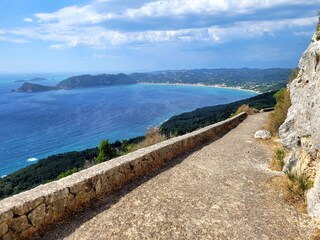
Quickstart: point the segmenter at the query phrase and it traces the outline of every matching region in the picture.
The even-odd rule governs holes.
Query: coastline
[[[165,85],[182,86],[200,87],[204,87],[221,88],[228,89],[245,91],[252,92],[258,94],[262,94],[262,92],[256,90],[248,89],[240,87],[232,87],[226,86],[222,84],[215,84],[213,85],[209,84],[209,85],[201,83],[193,83],[195,84],[189,83],[162,83],[144,82],[139,82],[135,84],[148,85]]]

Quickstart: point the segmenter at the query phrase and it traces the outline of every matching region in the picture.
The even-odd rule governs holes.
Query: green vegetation
[[[103,74],[94,76],[90,75],[86,75],[74,76],[66,79],[57,84],[57,87],[64,89],[86,88],[91,87],[105,86],[112,85],[121,85],[132,84],[136,83],[134,79],[133,79],[128,75],[121,73],[119,74]]]
[[[288,184],[288,190],[291,195],[291,197],[297,200],[301,200],[305,201],[305,195],[307,190],[313,187],[313,181],[311,181],[307,175],[303,173],[304,174],[299,174],[295,172],[289,171],[287,171],[285,172],[288,179],[290,180]]]
[[[60,173],[57,178],[57,180],[58,180],[73,174],[77,172],[79,170],[75,167],[65,172]]]
[[[18,90],[17,88],[17,92],[35,92],[50,91],[57,90],[60,88],[53,86],[44,86],[39,84],[29,83],[25,82]]]
[[[160,83],[183,84],[194,84],[217,85],[221,85],[229,87],[241,87],[241,88],[254,90],[262,92],[275,91],[286,85],[288,77],[290,76],[291,69],[282,69],[278,68],[266,69],[255,69],[244,68],[240,69],[200,69],[190,70],[168,71],[161,71],[149,73],[136,73],[129,75],[138,82]]]
[[[273,170],[279,171],[283,171],[282,170],[284,166],[285,151],[282,146],[281,148],[280,146],[280,148],[275,149],[275,151],[272,158],[272,166]]]
[[[167,121],[161,125],[161,133],[167,136],[174,134],[181,135],[209,125],[226,119],[233,113],[242,105],[245,104],[253,108],[259,109],[272,107],[276,104],[274,96],[275,92],[268,92],[251,98],[227,104],[209,107],[200,108],[190,112],[180,114],[171,118]]]
[[[99,154],[97,158],[96,159],[96,163],[99,163],[107,161],[117,156],[116,155],[114,148],[113,150],[111,146],[108,141],[109,140],[104,140],[100,143],[99,150]]]

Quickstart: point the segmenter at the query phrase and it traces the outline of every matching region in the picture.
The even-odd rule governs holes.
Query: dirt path
[[[42,238],[47,239],[130,239],[290,239],[310,239],[314,229],[312,221],[305,215],[300,214],[285,202],[280,195],[269,187],[268,182],[276,174],[269,170],[267,165],[270,158],[267,147],[256,142],[253,136],[256,130],[260,129],[267,117],[267,112],[249,117],[235,129],[228,133],[225,137],[173,162],[168,166],[129,185],[122,190],[112,195],[110,199],[98,203],[90,209],[73,215],[71,220],[60,224],[46,233]]]

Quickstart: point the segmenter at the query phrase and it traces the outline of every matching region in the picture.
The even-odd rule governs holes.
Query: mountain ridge
[[[15,91],[20,92],[34,92],[54,90],[65,89],[71,89],[108,86],[117,85],[125,85],[143,83],[147,83],[156,84],[160,83],[173,84],[190,84],[217,85],[225,87],[234,87],[262,92],[268,92],[279,88],[279,86],[285,86],[290,75],[292,69],[286,68],[280,68],[258,69],[251,68],[231,69],[205,69],[183,70],[170,70],[141,73],[136,73],[126,74],[122,73],[114,74],[106,74],[92,75],[88,74],[69,77],[59,83],[55,86],[46,86],[27,82],[27,85],[23,85]]]

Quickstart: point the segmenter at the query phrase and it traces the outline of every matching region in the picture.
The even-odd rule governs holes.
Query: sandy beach
[[[201,83],[194,84],[186,83],[162,83],[144,82],[140,82],[137,84],[152,85],[166,85],[183,86],[189,86],[202,87],[206,87],[221,88],[237,90],[253,92],[259,94],[263,93],[255,90],[249,89],[248,89],[240,87],[231,87],[220,84],[209,85]]]

